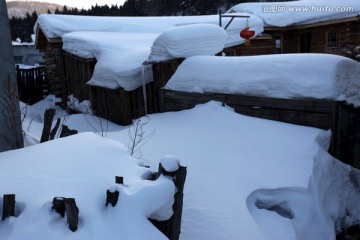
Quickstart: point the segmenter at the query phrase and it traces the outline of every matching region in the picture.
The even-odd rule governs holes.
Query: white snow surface
[[[257,240],[280,239],[288,240],[303,239],[332,239],[337,228],[353,224],[360,219],[358,183],[360,179],[359,172],[333,158],[325,151],[330,142],[330,132],[318,129],[243,116],[217,102],[209,102],[188,110],[149,115],[151,120],[144,127],[145,133],[155,132],[141,148],[142,158],[137,160],[129,156],[125,146],[129,141],[129,129],[88,114],[64,115],[61,120],[72,129],[79,129],[80,135],[56,140],[20,150],[0,153],[0,185],[4,192],[16,192],[21,213],[18,217],[9,219],[0,224],[1,239],[39,239],[39,233],[43,233],[46,239],[98,239],[101,232],[101,238],[118,239],[123,230],[129,234],[121,237],[127,239],[163,239],[149,224],[144,216],[148,215],[150,210],[161,206],[166,212],[156,211],[151,215],[160,219],[169,214],[167,210],[172,199],[165,199],[173,189],[163,178],[151,188],[140,178],[149,173],[140,165],[149,165],[152,171],[156,171],[160,161],[169,160],[171,166],[175,166],[179,158],[188,171],[184,192],[183,220],[180,240],[205,239],[213,240],[224,239],[250,239]],[[66,221],[51,211],[50,200],[55,196],[76,197],[80,212],[79,232],[71,233],[67,228]],[[56,98],[50,97],[28,108],[23,123],[28,145],[37,143],[41,136],[42,122],[39,117],[47,107],[55,107]],[[106,189],[125,191],[115,208],[103,206]],[[113,183],[115,175],[123,175],[127,191]],[[139,200],[140,196],[151,197],[152,191],[162,195],[150,203]],[[101,131],[105,127],[108,140],[94,135],[103,135]],[[280,215],[273,210],[292,216],[292,220]],[[57,117],[61,117],[64,112],[57,108]],[[344,217],[344,209],[348,209],[349,217]],[[124,227],[120,224],[124,219],[128,220]],[[33,191],[35,183],[37,188],[44,191]]]
[[[227,11],[229,13],[249,13],[260,17],[264,22],[265,26],[285,27],[286,26],[299,25],[323,22],[326,21],[348,18],[358,16],[360,13],[360,2],[357,0],[299,0],[301,1],[279,2],[271,2],[249,3],[241,3],[234,6]]]
[[[225,44],[225,40],[227,36],[226,31],[222,28],[213,24],[193,24],[174,28],[173,28],[166,31],[156,38],[151,48],[151,53],[148,58],[148,62],[157,62],[175,58],[186,58],[198,55],[214,55],[222,51]]]
[[[325,54],[283,54],[279,55],[271,55],[240,57],[197,56],[188,58],[182,63],[164,88],[178,91],[203,93],[206,92],[232,94],[238,94],[256,96],[263,96],[279,98],[295,98],[300,99],[305,98],[320,99],[343,100],[360,107],[360,67],[359,63],[351,59],[335,55]]]
[[[180,165],[180,160],[175,156],[165,156],[160,162],[163,168],[168,172],[174,172],[178,170]]]
[[[82,58],[96,58],[97,62],[92,79],[88,84],[114,89],[120,87],[130,91],[140,86],[145,82],[152,80],[150,75],[143,81],[141,75],[141,64],[146,61],[151,53],[150,60],[163,61],[179,57],[185,57],[205,53],[209,55],[219,52],[225,47],[241,44],[245,41],[239,37],[239,32],[248,25],[256,32],[255,36],[263,32],[263,22],[259,17],[249,14],[250,18],[247,20],[243,18],[237,18],[228,26],[225,42],[219,37],[221,33],[214,35],[214,28],[208,33],[209,26],[205,24],[219,25],[219,15],[172,17],[98,17],[45,14],[39,16],[33,31],[40,27],[48,38],[62,38],[64,50]],[[201,24],[205,29],[196,31],[197,41],[188,41],[189,34],[194,32],[195,27],[187,27],[174,30],[175,27]],[[165,34],[153,46],[154,53],[150,52],[153,41],[163,33]],[[230,20],[228,18],[223,20],[223,26]],[[186,33],[186,29],[191,33]],[[203,40],[203,45],[199,44]]]
[[[169,218],[172,214],[172,207],[175,191],[174,183],[166,177],[161,177],[155,181],[142,180],[148,175],[148,170],[140,166],[142,162],[131,157],[128,150],[120,143],[97,136],[93,133],[83,133],[74,136],[28,147],[20,150],[0,153],[0,189],[3,194],[16,193],[16,217],[9,217],[0,223],[0,239],[120,239],[168,239],[146,219],[153,215],[157,215]],[[53,210],[51,202],[54,197],[74,197],[79,208],[79,224],[76,232],[71,232],[68,228],[66,220]],[[109,206],[105,208],[106,192],[114,183],[115,176],[123,176],[125,185],[117,188],[120,193],[118,203],[115,207]],[[1,204],[4,198],[0,197]]]

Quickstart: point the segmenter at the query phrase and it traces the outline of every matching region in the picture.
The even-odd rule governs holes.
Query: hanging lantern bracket
[[[250,18],[250,16],[238,15],[229,15],[223,14],[222,15],[221,10],[219,10],[219,26],[222,27],[222,18],[224,17],[228,17],[232,18],[230,20],[224,28],[226,30],[231,23],[234,19],[235,18],[248,18],[246,19]]]

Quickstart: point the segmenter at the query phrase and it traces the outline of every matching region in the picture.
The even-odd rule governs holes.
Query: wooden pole
[[[48,141],[49,139],[50,134],[51,130],[52,123],[55,115],[56,114],[56,110],[54,109],[46,109],[44,115],[44,125],[40,142],[42,143]]]
[[[3,207],[2,220],[3,220],[10,216],[15,216],[15,194],[5,194],[7,195],[3,195]]]
[[[79,209],[78,208],[76,205],[75,199],[73,198],[65,198],[64,201],[65,208],[67,219],[67,221],[69,225],[69,229],[74,232],[77,230],[78,222]]]

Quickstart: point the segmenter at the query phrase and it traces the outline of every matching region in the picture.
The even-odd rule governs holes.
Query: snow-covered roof
[[[228,13],[238,12],[239,13],[248,13],[253,14],[261,18],[264,22],[266,26],[284,27],[287,26],[309,24],[322,22],[332,20],[343,19],[358,16],[360,15],[360,1],[356,0],[299,0],[301,1],[279,2],[270,2],[244,3],[238,4],[229,9]]]
[[[154,62],[162,61],[174,58],[185,58],[198,55],[215,55],[223,50],[227,36],[226,31],[222,28],[213,24],[193,24],[180,27],[175,27],[166,31],[156,38],[151,48],[151,53],[149,56],[148,61],[156,61]]]
[[[323,99],[342,100],[346,99],[350,103],[360,107],[360,64],[357,62],[348,58],[335,55],[325,54],[280,54],[278,55],[266,55],[260,56],[238,57],[197,56],[186,59],[179,67],[167,84],[165,88],[179,91],[204,93],[202,92],[207,92],[233,94],[240,94],[256,96],[262,96],[282,98],[306,98]]]
[[[126,90],[132,90],[142,85],[141,74],[141,64],[148,59],[150,53],[150,49],[155,39],[163,33],[165,34],[162,38],[158,39],[153,49],[158,49],[152,54],[150,59],[164,60],[179,57],[179,54],[171,55],[171,53],[181,53],[186,57],[194,54],[193,49],[199,48],[199,41],[179,41],[179,32],[173,29],[178,29],[183,37],[189,35],[184,35],[185,29],[192,32],[191,28],[187,28],[188,25],[199,24],[208,24],[219,25],[219,15],[196,16],[154,17],[106,17],[55,15],[40,15],[34,29],[36,31],[39,26],[48,39],[57,38],[62,38],[63,42],[63,48],[67,51],[80,57],[87,58],[95,57],[97,61],[95,68],[94,75],[89,84],[111,88],[115,88],[122,87]],[[263,32],[263,22],[259,17],[248,14],[244,14],[251,18],[237,18],[231,23],[226,31],[227,34],[224,45],[226,47],[243,43],[244,39],[240,38],[239,33],[244,27],[248,25],[256,32],[255,36]],[[197,31],[197,37],[204,39],[204,44],[210,41],[205,39],[212,35],[207,31]],[[224,25],[231,19],[226,19],[222,21]],[[213,54],[214,48],[211,48],[209,54]],[[164,56],[162,51],[167,51],[168,55]],[[172,51],[168,52],[169,46],[172,46]],[[218,45],[215,49],[221,51]],[[183,52],[187,48],[190,52]],[[161,54],[158,57],[156,51]],[[204,30],[209,29],[208,25]]]

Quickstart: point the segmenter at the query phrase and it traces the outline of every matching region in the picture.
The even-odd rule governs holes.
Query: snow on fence
[[[44,98],[44,96],[48,91],[46,76],[45,71],[45,66],[25,67],[17,65],[16,68],[16,72],[18,88],[18,92],[20,100],[31,105],[31,104],[35,103]]]
[[[174,196],[174,203],[172,206],[172,216],[167,220],[163,220],[166,210],[160,209],[160,213],[149,218],[149,221],[165,235],[171,240],[178,240],[180,236],[183,201],[183,193],[187,172],[187,168],[180,165],[180,161],[176,157],[170,156],[166,156],[159,164],[158,172],[150,174],[148,180],[154,181],[160,178],[160,176],[164,176],[174,182],[174,184],[177,190]],[[80,210],[76,203],[75,198],[59,197],[54,197],[52,201],[52,209],[62,217],[66,217],[69,228],[74,233],[78,228]],[[107,207],[110,203],[112,207],[115,207],[118,203],[120,193],[119,186],[124,187],[124,178],[116,175],[115,180],[116,185],[106,191],[106,201],[105,206]],[[2,220],[6,219],[8,217],[13,216],[14,218],[16,207],[15,194],[5,194],[3,197]]]

